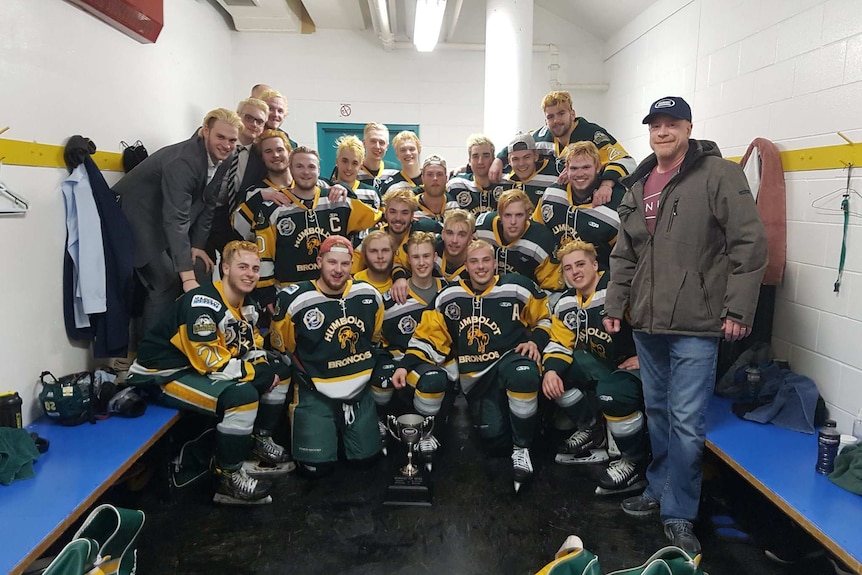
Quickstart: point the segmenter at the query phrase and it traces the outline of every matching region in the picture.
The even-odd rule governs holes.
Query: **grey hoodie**
[[[689,139],[689,148],[678,172],[662,191],[654,234],[650,234],[644,221],[643,183],[657,162],[654,154],[645,159],[623,183],[628,189],[618,209],[621,222],[620,232],[610,258],[611,279],[605,304],[606,316],[617,318],[627,317],[634,330],[655,334],[722,336],[721,321],[727,317],[747,326],[752,324],[767,259],[765,231],[742,169],[736,164],[723,159],[717,146],[711,141]]]

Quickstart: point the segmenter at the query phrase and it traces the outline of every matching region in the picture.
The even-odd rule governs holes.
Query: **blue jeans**
[[[714,389],[719,339],[712,337],[653,335],[635,332],[634,337],[638,355],[653,459],[647,470],[648,486],[643,495],[660,502],[662,522],[667,523],[681,520],[692,521],[696,518],[700,498],[702,477],[702,454],[705,440],[706,410]]]

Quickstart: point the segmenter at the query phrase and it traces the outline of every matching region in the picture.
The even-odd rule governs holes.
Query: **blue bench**
[[[817,436],[795,432],[772,425],[764,425],[740,419],[731,412],[731,401],[713,396],[708,409],[706,447],[736,471],[856,573],[862,573],[862,537],[859,532],[862,525],[862,497],[845,490],[830,482],[827,477],[814,471],[817,451]]]
[[[0,487],[0,573],[19,574],[35,560],[83,514],[88,511],[100,496],[179,419],[179,411],[150,404],[142,417],[130,419],[112,417],[92,425],[87,423],[74,427],[63,427],[43,417],[27,428],[50,441],[50,448],[35,464],[35,477]]]

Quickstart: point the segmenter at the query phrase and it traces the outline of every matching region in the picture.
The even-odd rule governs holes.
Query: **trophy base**
[[[397,476],[393,478],[393,482],[388,486],[386,496],[384,501],[384,505],[395,506],[431,506],[433,494],[430,482],[422,473],[412,476]]]

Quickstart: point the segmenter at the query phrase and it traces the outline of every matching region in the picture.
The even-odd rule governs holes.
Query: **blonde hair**
[[[407,140],[412,140],[415,142],[418,152],[422,151],[421,143],[418,137],[413,131],[406,131],[399,132],[392,140],[392,144],[393,148],[397,149],[401,143]]]
[[[484,145],[486,144],[490,146],[492,156],[496,153],[496,149],[494,143],[486,136],[482,134],[473,134],[468,137],[467,142],[468,157],[470,156],[472,148],[477,145]]]
[[[360,164],[364,161],[365,155],[365,148],[361,140],[353,135],[343,135],[335,141],[337,157],[342,151],[352,150],[357,157]]]
[[[386,139],[389,140],[389,131],[387,127],[383,124],[374,122],[369,122],[371,123],[366,124],[363,131],[363,138],[368,137],[368,132],[374,130],[384,131],[386,134]]]
[[[410,249],[413,247],[424,244],[429,244],[436,249],[436,239],[437,237],[435,233],[426,231],[416,231],[410,235],[406,244],[406,250],[409,254]]]
[[[380,239],[384,239],[388,241],[390,245],[394,250],[395,246],[392,240],[392,236],[383,229],[376,229],[369,232],[364,238],[362,242],[362,246],[363,250],[373,241]]]
[[[222,261],[223,265],[230,265],[237,253],[241,251],[252,252],[259,257],[259,249],[257,243],[244,240],[233,240],[226,244],[222,253]]]
[[[554,106],[564,106],[573,111],[573,105],[570,93],[567,91],[552,91],[543,97],[541,106],[543,111],[547,109],[547,107]]]
[[[296,154],[307,154],[312,155],[316,157],[319,164],[320,160],[319,153],[314,149],[304,146],[298,146],[290,151],[289,160],[291,164],[293,159]]]
[[[567,166],[573,158],[582,155],[591,158],[596,166],[600,166],[602,164],[599,151],[593,142],[587,141],[577,141],[566,146],[561,155]]]
[[[444,211],[443,229],[449,229],[452,225],[462,223],[466,225],[471,234],[475,232],[475,216],[471,213],[463,209],[457,208]]]
[[[203,137],[203,128],[211,129],[213,125],[216,121],[223,121],[233,126],[240,132],[243,128],[242,121],[237,113],[224,108],[217,108],[208,112],[203,119],[202,124],[198,131],[198,136]]]
[[[500,195],[497,205],[497,212],[500,213],[510,205],[514,203],[523,202],[526,212],[532,213],[534,206],[532,202],[525,192],[521,189],[513,188],[514,189],[507,190]]]
[[[490,243],[486,241],[481,239],[477,239],[470,242],[465,252],[468,256],[472,252],[481,249],[489,249],[496,257],[496,251],[494,247]]]
[[[264,101],[260,99],[250,97],[244,99],[240,101],[237,107],[236,112],[239,114],[246,105],[252,106],[264,112],[264,114],[268,116],[269,112],[269,108],[268,104]]]
[[[260,94],[259,99],[265,101],[267,101],[275,98],[279,98],[283,100],[285,104],[285,116],[289,115],[288,114],[288,102],[285,96],[278,91],[274,89],[269,89]]]
[[[385,209],[389,207],[392,203],[400,201],[408,204],[413,211],[418,207],[418,200],[411,188],[399,188],[397,189],[391,189],[384,194],[381,201]]]
[[[562,261],[563,257],[576,251],[582,251],[588,255],[593,261],[596,261],[598,257],[595,246],[591,243],[579,239],[575,239],[559,248],[557,252],[557,260]]]
[[[285,133],[279,130],[269,129],[265,129],[255,141],[255,146],[259,149],[261,143],[265,140],[273,138],[279,138],[283,143],[287,151],[290,152],[293,150]]]

